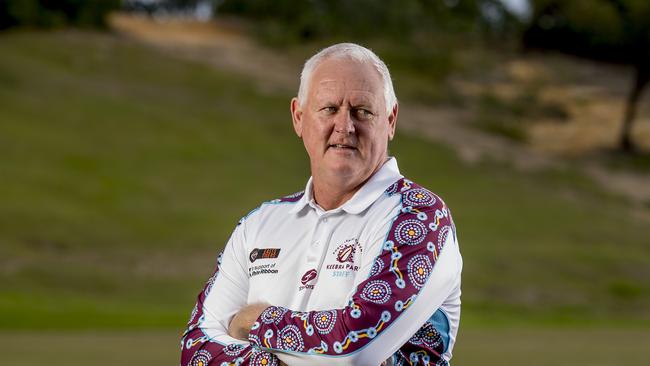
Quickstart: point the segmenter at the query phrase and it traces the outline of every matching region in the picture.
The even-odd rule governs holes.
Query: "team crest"
[[[333,260],[324,267],[328,270],[332,277],[348,278],[352,278],[359,269],[359,266],[354,264],[358,257],[362,252],[362,248],[356,237],[345,241],[336,247],[336,249],[332,252]]]
[[[333,253],[336,259],[340,263],[354,263],[355,261],[356,255],[361,253],[362,249],[357,239],[348,239],[343,243],[338,246]]]

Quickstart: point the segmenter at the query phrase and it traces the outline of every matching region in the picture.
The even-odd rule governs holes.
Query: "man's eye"
[[[367,120],[371,118],[372,118],[373,114],[369,111],[368,110],[359,108],[360,109],[354,109],[353,112],[354,117],[360,120]]]
[[[336,107],[332,106],[328,106],[323,108],[320,110],[326,113],[331,114],[332,114],[336,113],[338,109]]]

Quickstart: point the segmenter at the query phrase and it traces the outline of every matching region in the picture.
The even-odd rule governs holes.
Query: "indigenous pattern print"
[[[265,309],[263,313],[261,315],[262,322],[266,324],[270,324],[273,323],[277,324],[282,320],[282,316],[289,310],[283,308],[277,307],[270,307],[266,309]]]
[[[280,198],[269,201],[268,203],[274,204],[281,203],[294,203],[300,200],[304,194],[304,191],[300,191],[290,195]]]
[[[246,346],[239,344],[230,344],[225,347],[223,351],[226,355],[231,356],[238,356],[242,354],[242,353],[246,348]]]
[[[410,282],[415,288],[420,289],[423,287],[432,271],[433,267],[429,258],[425,255],[416,255],[409,260],[407,268]]]
[[[406,179],[401,179],[385,190],[388,195],[401,194],[401,208],[390,229],[381,251],[373,264],[368,278],[359,285],[345,308],[324,312],[300,312],[282,311],[277,307],[267,308],[283,314],[280,321],[269,322],[264,313],[253,326],[249,339],[254,346],[272,349],[324,354],[333,356],[353,353],[366,345],[399,317],[414,301],[430,276],[447,238],[455,234],[450,212],[442,200],[434,194]],[[440,343],[432,329],[424,328],[413,337],[412,354],[403,354],[408,364],[447,365],[441,358]]]
[[[419,329],[416,333],[408,342],[414,345],[423,345],[429,348],[434,349],[442,345],[442,349],[439,350],[444,352],[444,346],[441,335],[431,323],[427,322],[424,326]]]
[[[410,365],[448,366],[448,362],[441,357],[445,350],[444,342],[441,335],[435,327],[431,323],[427,322],[424,326],[420,328],[416,334],[403,345],[394,356],[394,365],[399,366]]]
[[[212,358],[212,356],[209,351],[204,350],[200,350],[193,354],[190,364],[192,366],[207,366],[209,362]]]
[[[263,351],[258,350],[254,349],[250,358],[250,366],[278,366],[279,362],[275,356],[270,353]]]
[[[277,348],[280,349],[292,351],[302,351],[304,348],[304,344],[300,330],[297,325],[286,325],[279,333]]]
[[[206,284],[203,290],[198,294],[197,302],[192,311],[187,328],[181,340],[181,366],[206,366],[237,365],[244,366],[251,365],[278,366],[279,362],[276,356],[268,352],[253,349],[250,345],[233,344],[225,345],[210,340],[210,337],[205,334],[201,328],[201,324],[204,318],[203,307],[204,302],[212,287],[219,273],[222,255],[220,254],[217,260],[217,265],[215,271]]]
[[[380,258],[376,258],[374,262],[372,268],[371,266],[370,277],[375,276],[381,272],[384,268],[384,263]]]
[[[418,188],[410,190],[403,195],[403,205],[408,206],[432,206],[436,201],[435,197],[433,194],[422,188]]]
[[[391,290],[390,286],[387,281],[379,280],[375,280],[367,283],[361,293],[361,298],[367,301],[379,304],[385,304],[389,299],[391,294]]]
[[[313,322],[315,327],[319,334],[329,334],[332,330],[336,322],[337,315],[336,311],[320,311],[315,314]]]
[[[411,352],[407,358],[402,351],[398,351],[394,357],[394,366],[410,366],[414,365],[433,366],[449,366],[449,364],[444,358],[437,356],[432,356],[428,354],[424,351]]]
[[[413,219],[400,222],[394,232],[395,238],[398,244],[402,244],[415,245],[420,244],[425,238],[427,230],[426,226],[422,222],[417,219]]]
[[[211,291],[215,280],[218,274],[218,271],[215,271],[208,281],[205,287],[204,294],[205,292],[205,297],[207,297]],[[222,260],[222,254],[224,253],[220,253],[217,258],[217,267],[221,266]]]

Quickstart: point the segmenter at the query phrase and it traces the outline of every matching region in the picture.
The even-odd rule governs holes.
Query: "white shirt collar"
[[[390,185],[403,177],[400,173],[397,163],[396,158],[390,157],[376,173],[372,175],[368,181],[346,202],[341,206],[330,211],[338,211],[343,210],[351,214],[358,214],[362,212],[380,197]],[[288,213],[296,213],[300,211],[308,205],[320,212],[324,211],[318,206],[313,197],[313,177],[310,177],[306,185],[303,196]]]

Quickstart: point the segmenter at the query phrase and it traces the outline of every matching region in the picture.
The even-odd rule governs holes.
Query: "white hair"
[[[362,63],[370,63],[379,73],[383,80],[383,86],[384,96],[387,114],[391,113],[393,109],[397,104],[397,99],[394,90],[390,73],[385,63],[371,50],[357,44],[351,43],[339,43],[323,49],[306,61],[301,73],[298,95],[298,101],[302,107],[306,101],[312,74],[316,67],[326,60],[333,58],[343,58],[347,57]]]

